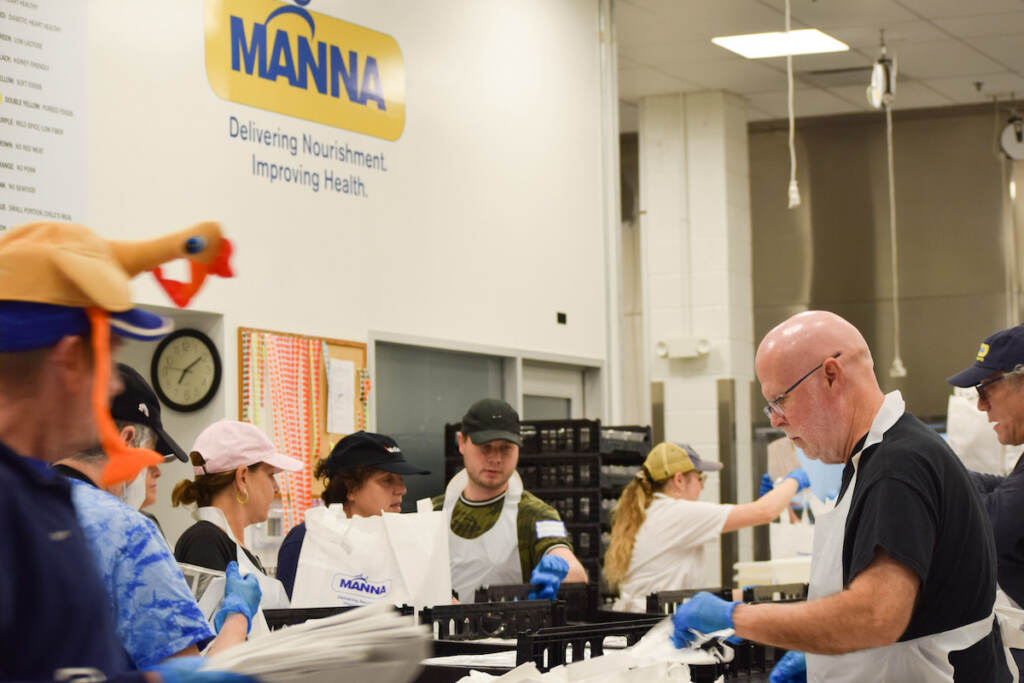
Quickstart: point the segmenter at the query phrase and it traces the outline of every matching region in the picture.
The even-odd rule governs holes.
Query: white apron
[[[280,581],[265,574],[251,562],[232,532],[223,513],[219,508],[212,506],[198,508],[192,515],[196,520],[210,522],[225,532],[236,545],[236,559],[241,577],[253,573],[256,577],[262,592],[259,610],[253,619],[249,638],[269,631],[262,613],[264,609],[278,609],[291,607],[286,592]]]
[[[969,647],[988,635],[993,627],[993,612],[978,621],[947,631],[885,646],[839,655],[806,654],[808,683],[837,683],[870,680],[900,683],[911,681],[952,681],[954,670],[948,659],[949,653]],[[846,522],[857,479],[856,469],[863,450],[882,441],[883,434],[894,425],[904,413],[905,405],[899,391],[887,395],[861,450],[851,458],[854,474],[842,498],[833,510],[817,517],[815,521],[814,547],[808,596],[810,601],[843,591],[843,572],[842,559]]]
[[[451,531],[451,522],[453,509],[468,481],[468,476],[464,468],[452,478],[446,489],[443,509],[448,529],[452,587],[458,593],[460,601],[467,603],[475,601],[475,590],[482,586],[516,584],[523,583],[518,544],[517,519],[518,506],[524,488],[520,477],[516,471],[509,480],[501,514],[491,529],[473,539],[463,539]]]

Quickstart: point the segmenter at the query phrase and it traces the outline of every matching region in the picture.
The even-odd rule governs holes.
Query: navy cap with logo
[[[1019,364],[1024,364],[1024,323],[995,333],[986,338],[980,345],[973,364],[964,370],[950,377],[946,381],[953,386],[968,387],[976,385],[986,378],[997,372],[1010,372]]]
[[[160,403],[155,393],[140,373],[126,364],[118,363],[117,368],[125,389],[112,400],[110,408],[111,415],[115,420],[136,423],[152,428],[158,438],[154,450],[163,455],[172,455],[184,463],[188,460],[187,453],[167,434],[162,425]]]
[[[430,474],[430,471],[416,466],[407,461],[397,443],[389,436],[371,432],[359,431],[344,437],[334,446],[327,458],[325,467],[328,476],[332,476],[344,470],[362,467],[368,467],[399,474]]]
[[[462,420],[459,431],[470,439],[473,444],[479,445],[498,440],[505,440],[522,447],[522,440],[520,434],[520,423],[518,414],[507,402],[497,399],[483,399],[473,404],[468,410]]]

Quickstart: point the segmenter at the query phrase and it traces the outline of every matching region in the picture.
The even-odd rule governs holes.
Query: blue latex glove
[[[674,645],[678,648],[683,648],[693,641],[695,637],[691,630],[704,634],[734,627],[732,617],[733,610],[740,602],[729,602],[706,592],[700,592],[678,607],[672,617],[674,628],[672,638]]]
[[[796,468],[787,474],[785,478],[790,478],[797,482],[798,486],[797,492],[799,492],[809,487],[810,487],[810,481],[806,471],[802,468]]]
[[[205,657],[193,656],[191,657],[172,657],[162,662],[151,670],[159,675],[165,683],[258,683],[256,679],[240,674],[222,671],[198,671],[207,661]]]
[[[807,679],[806,674],[806,660],[804,652],[794,651],[787,651],[783,656],[776,664],[772,670],[769,679],[770,683],[806,683]]]
[[[533,600],[538,599],[555,600],[561,583],[567,575],[569,570],[569,564],[565,559],[556,555],[548,554],[542,557],[532,572],[530,581],[531,589],[527,599]]]
[[[225,595],[220,609],[214,617],[214,629],[219,632],[226,618],[233,613],[239,613],[244,615],[248,620],[247,633],[251,630],[252,620],[258,609],[262,594],[256,575],[252,574],[242,577],[239,572],[237,562],[231,561],[225,569]]]
[[[759,497],[763,496],[773,490],[774,486],[772,479],[768,473],[765,473],[762,475],[759,492]]]

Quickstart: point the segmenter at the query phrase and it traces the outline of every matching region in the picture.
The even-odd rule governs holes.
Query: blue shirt
[[[0,584],[0,680],[47,680],[53,678],[56,670],[66,667],[93,667],[112,677],[124,669],[124,656],[112,629],[107,597],[93,564],[72,505],[68,482],[41,463],[19,455],[0,443]],[[142,674],[130,677],[142,681]]]
[[[90,550],[111,601],[117,636],[137,669],[146,669],[194,644],[201,647],[214,636],[162,535],[151,521],[110,494],[82,481],[72,479],[72,500]]]

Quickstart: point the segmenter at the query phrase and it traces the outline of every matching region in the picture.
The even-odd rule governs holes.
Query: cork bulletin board
[[[245,385],[244,366],[246,362],[247,347],[244,341],[248,333],[292,338],[315,343],[325,350],[325,362],[320,363],[318,400],[315,409],[318,413],[316,420],[311,420],[311,424],[319,425],[319,451],[309,458],[310,478],[317,462],[328,454],[333,447],[346,433],[330,432],[328,368],[330,361],[346,361],[354,367],[351,394],[354,398],[352,408],[353,412],[351,424],[357,429],[368,423],[368,401],[360,401],[360,397],[368,397],[369,386],[366,374],[367,348],[365,343],[268,330],[240,327],[238,331],[238,360],[239,419],[243,420]],[[322,494],[322,484],[313,478],[311,491],[314,498]],[[318,440],[311,437],[310,441]]]

